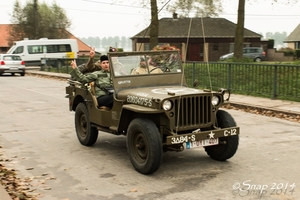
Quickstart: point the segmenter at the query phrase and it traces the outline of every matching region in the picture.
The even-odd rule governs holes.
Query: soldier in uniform
[[[77,67],[80,72],[84,74],[93,72],[99,70],[101,70],[101,64],[100,60],[95,62],[94,64],[94,59],[95,53],[94,49],[91,49],[90,54],[90,56],[87,63],[82,64],[78,66]],[[71,75],[71,80],[76,80],[72,74]]]
[[[140,63],[139,67],[136,68],[132,70],[131,74],[135,75],[140,74],[148,74],[148,70],[146,62],[147,61],[143,58],[140,59]],[[148,59],[149,72],[152,74],[157,73],[163,73],[163,71],[158,67],[156,67],[155,63],[150,59]]]
[[[76,60],[72,61],[71,65],[73,69],[70,74],[78,81],[84,84],[87,83],[94,82],[95,88],[95,95],[97,98],[98,104],[99,106],[103,106],[112,107],[113,105],[113,93],[108,92],[108,88],[112,88],[112,81],[110,75],[109,64],[108,57],[105,55],[101,55],[100,60],[101,68],[93,72],[87,74],[83,74],[78,68],[76,64]]]
[[[93,49],[91,49],[90,54],[90,56],[87,63],[83,64],[78,66],[78,68],[83,74],[93,72],[99,70],[101,70],[101,61],[99,60],[95,62],[94,63],[95,50]]]

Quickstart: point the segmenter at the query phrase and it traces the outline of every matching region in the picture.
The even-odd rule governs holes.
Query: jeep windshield
[[[110,60],[110,66],[113,78],[114,84],[115,89],[129,88],[136,87],[145,87],[163,85],[181,85],[185,83],[183,79],[183,73],[181,60],[179,52],[175,50],[176,51],[160,51],[138,52],[118,52],[108,53]]]
[[[180,54],[176,51],[159,51],[161,52],[155,51],[157,52],[134,52],[128,53],[110,54],[111,60],[111,68],[113,68],[113,72],[115,77],[122,76],[129,76],[136,75],[140,76],[152,74],[165,73],[181,73],[181,65]]]

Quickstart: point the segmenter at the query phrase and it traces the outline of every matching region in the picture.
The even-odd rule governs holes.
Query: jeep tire
[[[161,136],[157,127],[154,122],[148,119],[138,118],[132,120],[129,126],[127,134],[127,148],[130,159],[132,164],[137,171],[143,174],[150,174],[158,170],[161,164],[163,151],[162,148],[162,143]]]
[[[96,127],[92,127],[89,119],[88,112],[86,105],[83,103],[79,103],[76,108],[75,115],[75,124],[76,132],[78,139],[82,145],[89,146],[93,145],[97,140],[98,136],[98,131]]]
[[[238,148],[239,138],[238,134],[233,136],[219,138],[219,145],[209,146],[205,147],[205,150],[210,157],[215,160],[222,161],[224,161],[232,157],[236,152]],[[236,123],[231,115],[227,112],[223,110],[219,110],[217,113],[217,126],[221,128],[225,128],[234,127],[236,126]]]

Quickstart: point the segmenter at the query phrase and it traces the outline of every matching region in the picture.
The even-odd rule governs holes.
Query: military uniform
[[[112,88],[112,81],[109,72],[103,70],[97,71],[92,72],[88,74],[84,74],[80,72],[78,68],[73,69],[70,74],[74,77],[80,82],[84,84],[87,83],[94,82],[95,86],[95,96],[98,97],[108,94],[102,89],[105,88]]]
[[[137,68],[132,70],[131,74],[135,75],[140,74],[148,74],[148,70],[147,67],[143,67],[141,66]],[[151,74],[159,73],[163,73],[163,71],[159,68],[149,65],[149,69]]]
[[[101,70],[101,63],[99,59],[98,61],[94,63],[94,59],[93,58],[89,58],[88,62],[84,64],[79,65],[78,68],[80,72],[84,74],[94,72],[100,70]],[[76,79],[71,73],[71,80],[76,80]]]
[[[99,60],[94,63],[94,58],[92,58],[90,57],[87,63],[82,65],[78,66],[79,70],[83,73],[88,73],[96,71],[101,70],[101,64],[100,60]]]

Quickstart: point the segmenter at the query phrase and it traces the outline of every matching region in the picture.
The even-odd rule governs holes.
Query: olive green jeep
[[[224,103],[228,102],[230,94],[225,88],[218,91],[204,90],[187,87],[185,80],[184,71],[179,52],[171,51],[127,52],[113,52],[108,54],[113,85],[114,104],[112,108],[98,106],[96,98],[93,94],[93,85],[82,84],[76,81],[68,80],[69,84],[66,88],[67,98],[69,98],[69,111],[75,111],[75,125],[77,137],[82,145],[91,146],[97,141],[99,131],[126,136],[127,149],[132,164],[137,171],[143,174],[149,174],[157,171],[162,162],[163,152],[168,151],[180,151],[202,146],[211,158],[220,161],[224,161],[232,157],[237,151],[239,140],[239,129],[230,113],[219,109]]]

